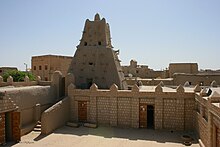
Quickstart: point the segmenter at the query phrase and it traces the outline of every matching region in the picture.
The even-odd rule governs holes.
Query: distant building
[[[193,74],[197,74],[198,72],[198,64],[196,63],[170,63],[169,66],[169,77],[173,77],[173,74],[178,73],[184,73]]]
[[[17,70],[15,71],[19,70],[15,67],[0,67],[0,76],[2,76],[5,72],[13,70]]]
[[[137,77],[146,79],[147,78],[166,78],[168,77],[168,73],[167,70],[161,71],[163,70],[158,71],[154,71],[153,69],[148,68],[148,66],[146,65],[138,65],[136,60],[130,60],[130,65],[126,66],[122,66],[123,71],[125,75],[125,77]]]
[[[67,56],[49,55],[44,55],[42,56],[34,56],[32,57],[32,61],[31,65],[32,69],[31,68],[32,73],[36,76],[39,76],[43,79],[41,80],[49,81],[51,80],[51,76],[54,72],[54,71],[58,70],[62,72],[64,76],[67,73],[69,66],[71,62],[72,58],[71,56]]]
[[[178,85],[180,84],[184,85],[185,82],[189,82],[189,85],[197,85],[197,84],[201,86],[210,86],[213,81],[215,81],[219,86],[220,82],[220,73],[199,73],[195,74],[183,73],[177,73],[173,75],[173,83],[174,85]]]

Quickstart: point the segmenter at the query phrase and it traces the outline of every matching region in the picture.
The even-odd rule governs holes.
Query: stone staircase
[[[36,132],[41,132],[41,122],[39,120],[36,125],[37,126],[35,126],[33,131]]]

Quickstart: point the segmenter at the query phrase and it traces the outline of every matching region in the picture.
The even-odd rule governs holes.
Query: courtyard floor
[[[7,144],[4,146],[23,147],[58,147],[62,146],[67,147],[74,147],[72,146],[79,147],[140,147],[144,146],[153,147],[180,147],[185,146],[181,137],[183,135],[188,135],[194,139],[193,143],[190,147],[200,147],[192,132],[175,132],[161,131],[145,129],[125,129],[108,127],[88,128],[85,127],[73,128],[65,126],[59,129],[58,129],[49,135],[46,136],[39,133],[41,132],[32,132],[22,137],[20,142],[16,144]]]

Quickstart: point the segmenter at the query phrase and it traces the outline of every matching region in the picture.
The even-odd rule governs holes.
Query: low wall
[[[21,135],[23,135],[31,131],[34,127],[36,123],[40,118],[40,113],[49,107],[54,103],[56,99],[54,97],[54,89],[50,86],[28,86],[26,87],[4,87],[0,88],[0,91],[5,93],[6,92],[7,97],[11,98],[11,100],[18,106],[18,110],[20,113],[21,117],[20,121],[21,127]]]
[[[208,127],[208,122],[200,115],[202,114],[196,113],[195,115],[196,123],[196,127],[195,125],[196,132],[197,132],[200,139],[202,140],[203,144],[207,146],[208,142],[208,129],[207,125]]]
[[[49,134],[50,133],[54,130],[64,125],[69,119],[69,98],[67,97],[62,100],[58,102],[48,109],[43,112],[41,118],[41,133],[45,134]]]
[[[40,77],[38,76],[36,81],[31,81],[30,82],[29,77],[26,76],[24,79],[24,81],[18,82],[14,82],[13,78],[11,76],[9,77],[8,78],[6,82],[4,82],[2,77],[0,75],[0,87],[11,86],[19,87],[24,86],[37,86],[35,85],[47,86],[51,85],[52,82],[50,81],[42,81]]]
[[[137,84],[137,81],[141,81],[143,85],[146,85],[150,86],[151,84],[151,86],[155,85],[155,86],[159,84],[161,82],[163,82],[165,86],[166,85],[173,85],[173,79],[172,78],[166,79],[139,79],[135,80],[133,77],[132,79],[126,78],[126,81],[128,85],[132,85]]]
[[[198,93],[197,92],[195,96],[197,108],[197,112],[195,112],[195,129],[198,135],[198,138],[200,138],[200,142],[206,146],[212,146],[216,147],[220,145],[220,107],[215,106],[212,102],[215,98],[213,100],[212,97],[204,98]],[[218,98],[219,100],[216,99],[215,101],[216,103],[220,103],[220,99]]]
[[[11,86],[16,86],[14,87],[23,86],[33,86],[38,85],[38,82],[36,81],[31,81],[29,82],[0,82],[0,87]]]

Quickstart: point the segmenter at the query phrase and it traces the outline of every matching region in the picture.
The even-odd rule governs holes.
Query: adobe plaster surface
[[[194,138],[193,145],[192,143],[191,147],[199,147],[199,144],[194,140],[196,140],[192,132],[168,132],[143,129],[125,129],[106,127],[99,127],[95,129],[82,127],[77,128],[73,128],[65,126],[59,129],[58,129],[51,134],[47,136],[40,135],[40,133],[32,132],[26,135],[21,138],[21,142],[11,146],[16,147],[36,147],[40,146],[49,147],[58,147],[63,146],[68,147],[72,146],[87,147],[101,147],[106,146],[106,147],[110,146],[121,147],[140,147],[144,146],[159,147],[184,147],[183,142],[181,138],[182,135],[189,135]],[[12,144],[8,144],[9,147]]]

